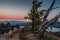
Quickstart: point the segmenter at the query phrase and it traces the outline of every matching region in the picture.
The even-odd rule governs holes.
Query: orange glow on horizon
[[[8,15],[4,14],[6,15],[0,15],[0,20],[6,20],[4,19],[11,20],[17,20],[15,19],[20,20],[24,20],[24,17],[22,16],[14,16]]]
[[[13,10],[16,8],[9,9],[11,8],[6,9],[8,8],[3,9],[2,7],[2,10],[0,12],[0,21],[12,21],[10,20],[18,21],[30,21],[23,18],[27,15],[25,11],[23,10],[18,11],[20,10]]]
[[[0,21],[21,21],[30,22],[30,20],[26,19],[25,20],[23,16],[14,16],[4,15],[0,15]]]
[[[19,21],[28,22],[32,22],[29,20],[8,20],[4,19],[6,20],[0,20],[0,22],[5,21]]]

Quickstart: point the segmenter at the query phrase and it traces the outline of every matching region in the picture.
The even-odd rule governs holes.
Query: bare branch
[[[46,31],[46,30],[49,26],[54,24],[54,22],[55,24],[58,19],[59,17],[60,19],[60,14],[56,16],[53,18],[53,19],[48,22],[49,23],[45,25],[43,29],[40,30],[45,31]]]
[[[45,21],[48,16],[49,15],[51,10],[53,9],[55,2],[55,0],[53,0],[52,4],[51,5],[48,9],[44,17],[43,21]]]

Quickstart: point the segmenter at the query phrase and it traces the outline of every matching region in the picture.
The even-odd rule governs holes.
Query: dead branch
[[[55,0],[53,0],[52,4],[51,5],[48,9],[45,15],[44,16],[43,22],[44,21],[45,21],[49,14],[50,14],[50,10],[51,12],[53,8],[55,3]]]

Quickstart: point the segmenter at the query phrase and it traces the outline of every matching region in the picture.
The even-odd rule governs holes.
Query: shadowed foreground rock
[[[7,35],[0,35],[0,40],[19,40],[19,33],[15,33],[13,37],[9,38],[8,39]]]

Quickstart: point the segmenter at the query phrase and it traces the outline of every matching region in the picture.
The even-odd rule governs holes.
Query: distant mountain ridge
[[[12,20],[8,21],[0,21],[1,22],[29,22],[27,21],[19,21]]]
[[[0,23],[7,24],[8,22],[12,25],[14,25],[18,24],[20,26],[24,26],[28,23],[30,22],[18,21],[1,21]],[[60,28],[60,22],[56,22],[53,26],[52,24],[52,27],[59,28]]]
[[[60,28],[60,22],[56,22],[56,23],[52,25],[52,27],[59,28]]]
[[[1,21],[0,23],[7,24],[8,22],[12,25],[17,25],[18,24],[20,26],[24,26],[28,23],[30,22],[18,21]]]

